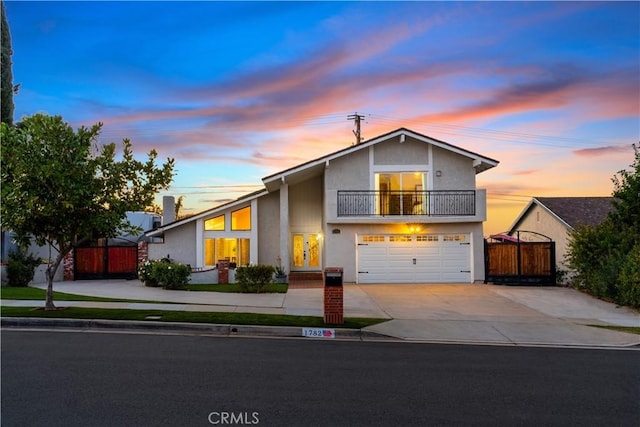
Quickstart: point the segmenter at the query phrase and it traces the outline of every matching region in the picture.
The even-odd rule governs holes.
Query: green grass
[[[189,291],[219,292],[232,293],[241,293],[239,285],[235,284],[194,284],[186,286]],[[275,284],[270,284],[265,287],[263,293],[286,293],[288,289],[288,284],[277,284],[273,283]]]
[[[0,315],[8,317],[68,318],[83,319],[129,320],[144,321],[149,316],[160,316],[160,321],[171,322],[203,323],[222,324],[309,327],[325,327],[361,329],[361,328],[383,322],[389,319],[367,318],[346,318],[343,325],[328,325],[324,323],[322,317],[267,314],[210,312],[191,312],[156,310],[109,309],[71,307],[53,311],[47,311],[26,307],[0,307]]]
[[[28,287],[0,287],[0,298],[10,300],[40,300],[44,301],[46,296],[46,292],[44,289]],[[152,303],[175,303],[173,302],[165,302],[142,300],[134,300],[118,298],[96,297],[92,296],[78,295],[53,291],[53,297],[54,301],[85,301],[108,302],[129,302]]]
[[[640,335],[640,327],[630,327],[611,325],[598,325],[590,324],[592,325],[587,325],[589,326],[613,330],[630,333],[636,334]]]

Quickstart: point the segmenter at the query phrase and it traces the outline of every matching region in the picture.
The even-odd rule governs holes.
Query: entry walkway
[[[391,320],[364,329],[365,330],[408,340],[420,341],[525,345],[566,345],[608,347],[640,345],[640,336],[586,325],[640,326],[640,315],[637,311],[598,300],[571,289],[550,287],[510,287],[487,285],[427,285],[423,284],[361,285],[344,285],[344,308],[346,317],[373,317]],[[170,291],[146,287],[138,281],[107,280],[92,281],[58,282],[53,285],[56,291],[83,295],[149,301],[149,303],[113,303],[57,301],[57,306],[108,307],[118,308],[224,312],[244,312],[322,316],[323,288],[291,289],[285,294],[241,294],[177,291]],[[3,305],[40,306],[43,301],[2,301]],[[42,288],[46,285],[35,285]]]

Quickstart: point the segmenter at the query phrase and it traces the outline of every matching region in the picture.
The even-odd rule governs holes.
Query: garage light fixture
[[[423,231],[424,225],[425,224],[417,223],[407,223],[407,227],[410,233],[418,233],[422,231]]]

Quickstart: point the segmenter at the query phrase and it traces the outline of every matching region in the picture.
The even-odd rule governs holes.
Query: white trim
[[[291,238],[289,228],[289,185],[284,183],[280,184],[279,199],[280,233],[279,231],[280,239],[280,261],[285,268],[289,268],[291,264],[290,255]]]
[[[370,146],[368,152],[369,168],[370,174],[369,172],[370,178],[370,184],[369,188],[372,190],[376,190],[375,173],[375,154],[373,146]]]
[[[258,264],[259,260],[258,255],[259,236],[258,223],[258,203],[257,199],[251,200],[251,218],[250,243],[250,264]]]
[[[197,219],[196,222],[196,267],[200,268],[204,266],[204,219]]]

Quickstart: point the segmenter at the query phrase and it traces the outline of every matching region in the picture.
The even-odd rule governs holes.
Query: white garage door
[[[470,239],[468,234],[435,234],[433,235],[362,235],[358,237],[358,283],[471,283],[470,252]]]

